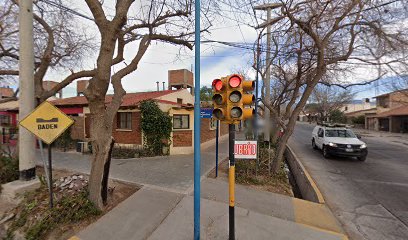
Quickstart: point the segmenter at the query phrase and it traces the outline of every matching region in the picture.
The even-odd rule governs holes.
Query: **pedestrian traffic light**
[[[214,94],[212,99],[214,105],[213,116],[217,119],[230,124],[234,124],[238,122],[252,117],[254,113],[254,109],[251,106],[255,100],[253,94],[248,93],[254,90],[254,81],[246,81],[242,76],[237,74],[233,74],[224,78],[214,80],[212,85]]]

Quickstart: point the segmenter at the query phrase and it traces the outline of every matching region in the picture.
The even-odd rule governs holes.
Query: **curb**
[[[321,192],[318,188],[315,182],[303,165],[297,156],[288,144],[285,150],[285,156],[290,167],[293,175],[304,199],[310,201],[317,203],[324,204],[325,202],[324,198]]]
[[[293,203],[296,222],[315,229],[335,234],[345,240],[349,239],[342,228],[340,224],[326,204],[323,195],[317,186],[317,185],[298,157],[289,145],[287,145],[285,151],[285,156],[293,174],[296,182],[304,199],[293,198],[292,204]]]

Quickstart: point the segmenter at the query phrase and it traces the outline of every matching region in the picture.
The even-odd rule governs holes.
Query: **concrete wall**
[[[84,140],[85,138],[84,132],[85,124],[84,116],[69,116],[74,120],[74,124],[71,127],[71,138],[75,140]]]
[[[173,93],[167,94],[163,96],[156,98],[157,99],[169,101],[173,102],[177,102],[177,98],[181,98],[183,100],[183,104],[194,104],[194,96],[192,96],[190,92],[186,89],[182,89],[178,91]]]
[[[314,202],[319,203],[324,203],[324,199],[322,195],[317,187],[315,183],[302,164],[293,151],[287,145],[285,152],[285,156],[290,169],[295,179],[297,185],[301,193],[303,199]]]

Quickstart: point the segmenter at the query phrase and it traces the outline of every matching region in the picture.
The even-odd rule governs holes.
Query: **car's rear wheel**
[[[362,157],[358,157],[356,158],[360,161],[365,161],[366,160],[366,156],[360,156]]]
[[[314,139],[312,139],[312,145],[313,149],[318,149],[317,145],[316,144]]]
[[[329,158],[330,156],[330,154],[329,154],[326,146],[323,146],[323,150],[322,148],[324,158]]]

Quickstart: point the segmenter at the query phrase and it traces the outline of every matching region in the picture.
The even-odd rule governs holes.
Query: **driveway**
[[[157,157],[126,159],[112,159],[110,171],[110,177],[121,180],[134,183],[158,188],[162,188],[168,191],[181,193],[185,193],[193,186],[193,178],[194,158],[192,153],[187,155],[177,155]],[[53,168],[60,169],[65,169],[88,174],[90,173],[90,155],[86,155],[74,152],[63,152],[53,151]],[[201,176],[215,167],[215,143],[214,145],[201,150]],[[219,149],[219,161],[225,159],[228,155],[228,142],[225,138],[220,142]],[[38,149],[37,154],[37,164],[42,165],[40,152]]]

